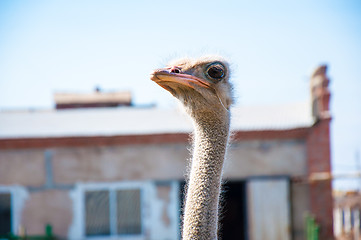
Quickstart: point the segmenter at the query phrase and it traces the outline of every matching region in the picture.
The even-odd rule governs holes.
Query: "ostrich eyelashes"
[[[206,73],[207,78],[208,78],[214,82],[217,83],[224,78],[225,74],[225,69],[223,65],[219,63],[214,63],[207,67],[205,74]]]

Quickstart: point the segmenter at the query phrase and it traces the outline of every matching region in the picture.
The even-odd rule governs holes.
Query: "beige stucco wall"
[[[53,180],[55,184],[72,184],[79,182],[138,180],[162,180],[183,179],[186,171],[187,164],[191,154],[189,150],[190,146],[186,144],[170,144],[148,145],[135,145],[107,147],[92,147],[58,148],[50,149]],[[224,177],[232,179],[246,178],[250,176],[273,175],[290,175],[294,176],[306,174],[307,172],[305,143],[301,141],[285,140],[281,141],[251,141],[239,142],[231,144],[225,166]],[[43,186],[46,180],[44,156],[44,150],[0,150],[0,184],[18,184],[28,186]]]
[[[47,222],[53,225],[55,235],[66,237],[73,218],[73,200],[68,196],[77,183],[85,183],[108,182],[130,180],[142,181],[153,180],[157,181],[180,180],[184,178],[191,154],[189,145],[185,143],[171,143],[167,144],[128,145],[101,147],[81,147],[26,150],[0,150],[0,185],[12,185],[17,184],[28,187],[29,196],[25,202],[23,211],[21,215],[21,223],[27,230],[28,234],[40,234],[44,232],[44,226]],[[224,172],[224,177],[230,180],[243,179],[252,176],[289,175],[294,176],[307,174],[306,147],[304,141],[288,140],[275,140],[263,141],[257,140],[231,143],[229,149]],[[295,234],[301,236],[303,227],[303,212],[309,208],[307,187],[292,185],[292,209],[293,217],[292,221]],[[163,202],[168,204],[165,192],[170,190],[163,186],[159,188],[155,198],[159,203]],[[167,227],[169,220],[165,211],[166,207],[162,206],[161,214],[158,218],[162,219]]]
[[[151,179],[156,180],[179,179],[183,178],[183,174],[188,156],[188,152],[185,145],[181,144],[171,144],[167,145],[142,145],[132,146],[110,147],[80,148],[65,148],[53,150],[53,161],[54,181],[57,183],[67,184],[76,182],[99,181],[103,182],[108,181],[137,180],[147,180]]]
[[[44,151],[40,149],[39,150],[35,149],[36,150],[31,149],[29,150],[0,150],[0,185],[14,185],[37,186],[42,186],[45,182],[45,174],[44,155]]]
[[[162,180],[183,179],[190,156],[189,145],[183,144],[164,144],[160,145],[143,145],[114,147],[74,148],[67,148],[53,149],[52,152],[54,180],[56,183],[69,184],[80,181],[111,181],[134,180]],[[224,177],[234,179],[244,178],[256,175],[301,175],[305,174],[307,169],[306,162],[306,154],[304,141],[252,141],[235,143],[231,145],[225,166]]]
[[[294,176],[306,174],[307,172],[306,150],[305,143],[301,141],[290,140],[268,141],[253,140],[255,141],[250,141],[232,143],[228,152],[228,157],[225,166],[224,177],[232,179],[243,178],[254,176],[286,175]]]
[[[59,190],[45,190],[47,191],[32,192],[25,203],[24,210],[22,213],[22,217],[21,225],[26,229],[26,233],[30,235],[45,235],[44,226],[47,224],[51,224],[53,227],[53,233],[58,236],[67,237],[68,229],[71,223],[73,215],[72,212],[72,204],[71,200],[69,196],[69,191]]]

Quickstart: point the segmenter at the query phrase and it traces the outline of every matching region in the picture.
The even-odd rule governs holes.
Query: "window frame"
[[[147,215],[146,210],[147,200],[146,195],[149,188],[149,183],[143,182],[114,182],[110,183],[85,183],[77,184],[76,188],[72,197],[77,199],[77,203],[73,207],[74,212],[76,218],[78,215],[77,223],[79,223],[74,226],[80,226],[80,232],[73,232],[72,235],[76,234],[83,239],[96,240],[107,239],[111,239],[140,240],[144,240],[146,236],[145,237],[146,224],[147,226],[146,215]],[[86,211],[85,196],[87,191],[103,191],[109,191],[109,204],[111,208],[115,209],[114,213],[110,212],[110,235],[86,236]],[[116,191],[121,190],[139,190],[140,192],[141,230],[141,234],[117,234],[117,220],[114,222],[111,220],[116,219]]]

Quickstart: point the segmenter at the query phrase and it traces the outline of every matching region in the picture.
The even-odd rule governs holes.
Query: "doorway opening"
[[[221,203],[220,228],[219,235],[222,240],[248,240],[247,227],[246,188],[246,181],[229,181],[224,184],[222,188]],[[180,187],[180,199],[181,219],[183,219],[184,199],[185,201],[184,190],[185,182],[181,182]]]

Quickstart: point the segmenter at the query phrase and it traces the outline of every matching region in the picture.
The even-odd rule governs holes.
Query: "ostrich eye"
[[[207,77],[208,77],[212,80],[216,80],[216,82],[220,81],[225,75],[225,71],[223,66],[219,64],[214,64],[212,65],[211,65],[207,68],[206,73]]]

